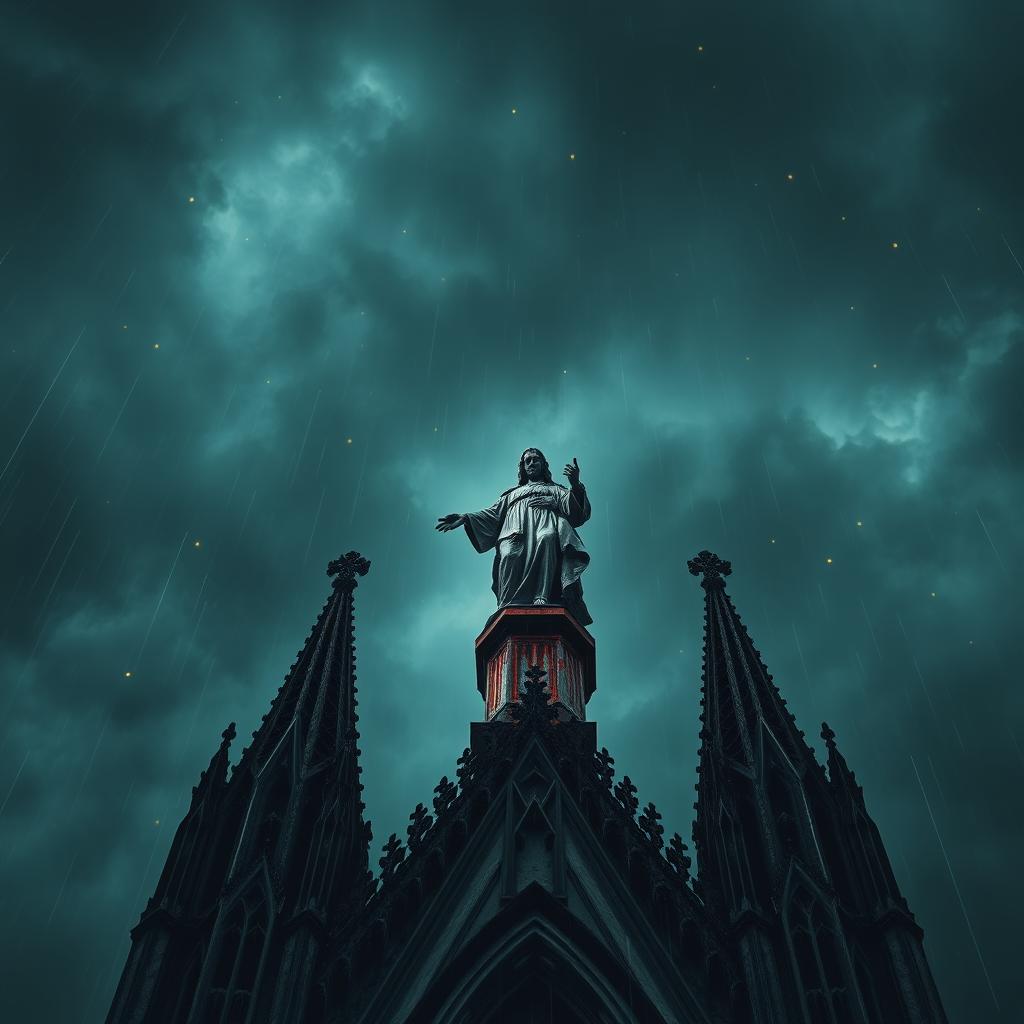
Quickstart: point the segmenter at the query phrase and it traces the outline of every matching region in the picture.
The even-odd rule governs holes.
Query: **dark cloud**
[[[0,181],[0,543],[0,622],[3,986],[19,1020],[100,1020],[189,792],[229,720],[254,730],[327,595],[326,560],[355,546],[374,562],[356,600],[367,809],[381,842],[452,768],[478,713],[471,642],[492,607],[489,558],[432,529],[436,515],[487,505],[512,482],[520,451],[539,444],[555,467],[577,455],[595,507],[582,534],[594,558],[584,580],[599,650],[599,689],[590,709],[619,766],[686,836],[695,777],[702,596],[684,561],[705,546],[734,561],[730,592],[809,740],[827,718],[861,781],[919,922],[952,1020],[995,1012],[974,940],[1004,1007],[1015,991],[1007,906],[1020,905],[1021,828],[1008,797],[1024,769],[1022,708],[1011,665],[1019,601],[1022,312],[1024,237],[1016,210],[1020,68],[1013,49],[1017,9],[950,4],[555,8],[377,4],[207,9],[33,4],[0,37],[3,137],[14,141]]]

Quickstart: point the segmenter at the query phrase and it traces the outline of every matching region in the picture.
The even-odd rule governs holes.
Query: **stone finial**
[[[523,673],[525,677],[519,688],[519,702],[509,705],[509,714],[517,724],[524,724],[539,728],[547,725],[558,715],[549,703],[543,681],[546,671],[538,665],[534,665]]]
[[[477,760],[471,749],[468,746],[457,760],[457,765],[456,774],[459,781],[460,788],[464,791],[467,786],[472,780],[477,767]]]
[[[614,777],[614,767],[615,759],[609,754],[607,748],[603,747],[595,755],[595,765],[597,769],[598,777],[601,785],[607,790],[611,790]]]
[[[639,802],[636,795],[638,789],[627,774],[614,788],[614,795],[630,817],[634,816],[639,805]]]
[[[638,820],[639,827],[648,839],[652,843],[660,850],[664,844],[662,837],[664,833],[664,828],[660,823],[662,816],[657,810],[653,802],[649,802]]]
[[[387,879],[392,875],[397,867],[405,858],[405,850],[396,834],[392,833],[383,848],[384,855],[378,860],[382,871],[382,879]]]
[[[688,880],[692,861],[688,854],[688,847],[682,840],[680,834],[676,833],[672,837],[666,855],[669,862],[675,869],[684,881]]]
[[[422,803],[418,803],[410,816],[410,823],[407,829],[407,844],[410,852],[415,852],[421,844],[424,836],[433,823],[433,818]]]
[[[349,590],[354,589],[358,581],[356,577],[366,575],[370,566],[370,562],[353,549],[340,558],[332,560],[327,567],[327,574],[335,578],[333,583],[334,587]]]
[[[688,560],[687,565],[690,573],[695,576],[703,575],[702,585],[712,581],[719,581],[724,577],[729,575],[732,571],[730,562],[722,559],[707,549],[701,551],[692,559]]]
[[[455,801],[458,791],[456,785],[447,778],[447,776],[443,776],[439,783],[434,789],[433,806],[436,815],[440,817],[451,805]]]

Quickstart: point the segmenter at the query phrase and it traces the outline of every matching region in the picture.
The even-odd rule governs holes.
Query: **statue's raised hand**
[[[456,529],[465,524],[467,517],[463,514],[457,514],[453,513],[439,518],[435,528],[441,532],[446,532]]]
[[[579,485],[580,479],[580,470],[575,456],[572,462],[565,465],[563,473],[569,480],[571,486],[575,488]]]

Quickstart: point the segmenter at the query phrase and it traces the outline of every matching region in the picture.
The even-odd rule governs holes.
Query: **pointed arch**
[[[810,1024],[854,1024],[864,1018],[857,1009],[860,1005],[855,982],[852,976],[850,960],[834,910],[815,883],[798,865],[794,864],[788,877],[783,899],[783,925],[806,1018]]]
[[[238,844],[229,873],[233,878],[264,854],[272,862],[277,851],[279,841],[284,830],[297,777],[297,735],[294,719],[288,726],[264,764],[255,773],[254,784],[245,815]]]
[[[211,942],[211,952],[204,981],[205,991],[197,1002],[203,1005],[202,1012],[192,1018],[213,1024],[249,1024],[257,999],[263,965],[266,958],[274,915],[273,897],[264,861],[237,896],[224,907],[215,927]]]
[[[312,837],[306,852],[306,862],[300,889],[299,906],[325,911],[330,899],[331,887],[339,861],[349,850],[349,836],[339,833],[342,822],[342,796],[337,792],[320,813],[313,828]]]
[[[775,832],[777,846],[783,857],[801,854],[808,863],[816,862],[824,875],[828,873],[800,772],[767,722],[762,717],[759,730],[759,776],[776,827]]]
[[[623,963],[544,888],[534,882],[500,914],[491,920],[439,971],[406,1020],[406,1024],[500,1024],[511,1019],[528,1019],[531,1007],[545,1013],[538,1020],[554,1019],[567,1024],[665,1024],[665,1019]]]

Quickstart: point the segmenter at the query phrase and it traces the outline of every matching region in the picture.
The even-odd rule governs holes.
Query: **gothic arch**
[[[553,1019],[568,1024],[663,1024],[666,1020],[610,950],[542,887],[533,883],[476,935],[440,970],[404,1024],[502,1024],[534,1009],[545,1014],[539,1020]]]
[[[865,1019],[860,997],[840,924],[830,903],[815,883],[798,865],[794,864],[789,874],[783,896],[783,926],[805,1018],[811,1024],[859,1024]]]
[[[296,787],[297,737],[294,720],[292,721],[263,765],[255,773],[254,784],[243,823],[237,849],[230,870],[230,875],[235,876],[236,872],[243,871],[263,854],[272,861],[282,834],[285,830],[291,797]]]
[[[817,836],[813,816],[805,794],[805,788],[799,771],[768,724],[761,718],[759,734],[759,776],[771,815],[775,822],[776,842],[783,864],[788,856],[802,854],[807,862],[816,861],[824,874],[826,870]]]
[[[205,966],[201,983],[203,989],[196,1002],[201,1009],[193,1010],[191,1021],[213,1024],[249,1024],[257,999],[274,917],[273,895],[264,862],[219,915],[211,940],[209,957]]]

